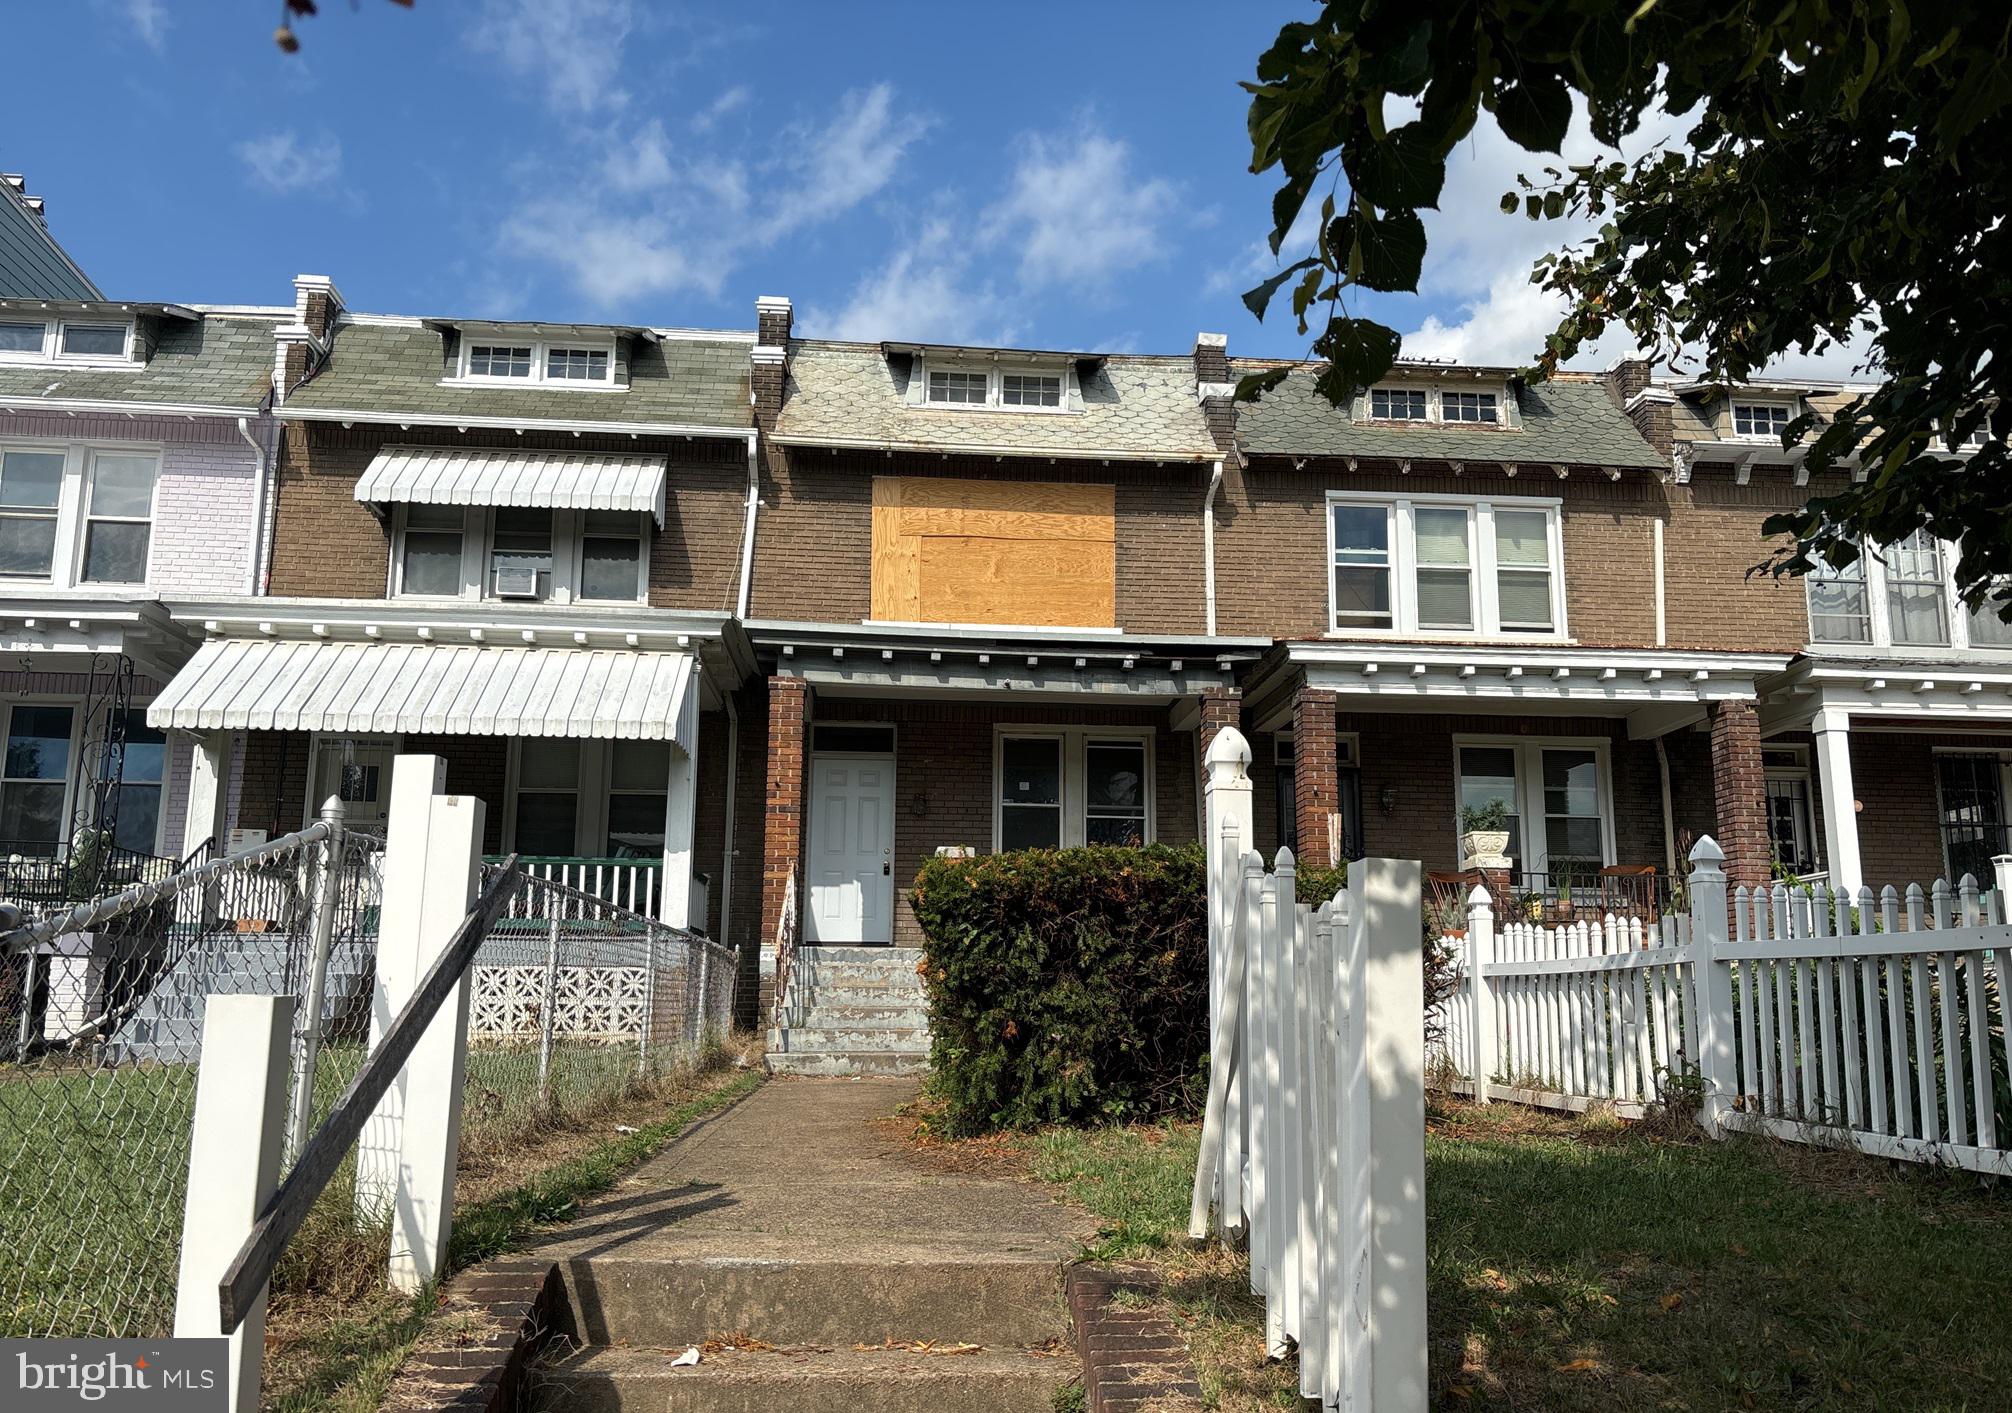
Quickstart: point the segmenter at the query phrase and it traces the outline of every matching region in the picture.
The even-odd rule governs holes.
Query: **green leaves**
[[[1242,301],[1259,321],[1264,318],[1270,303],[1280,287],[1300,272],[1321,264],[1317,257],[1308,256],[1297,261],[1242,295]]]
[[[1416,291],[1428,240],[1422,220],[1413,210],[1388,211],[1373,221],[1361,212],[1340,218],[1334,224],[1333,247],[1350,250],[1348,269],[1358,284],[1377,291]]]
[[[1413,123],[1393,130],[1380,140],[1367,141],[1343,156],[1346,170],[1355,195],[1380,208],[1436,207],[1445,179],[1444,151],[1421,123]]]
[[[1490,106],[1504,135],[1528,151],[1560,152],[1569,125],[1572,111],[1571,90],[1564,78],[1556,71],[1530,70],[1520,80],[1509,84],[1494,94]]]
[[[1315,341],[1313,353],[1330,364],[1316,379],[1316,388],[1333,403],[1341,406],[1389,372],[1400,350],[1401,338],[1395,330],[1367,319],[1356,317],[1336,317]]]

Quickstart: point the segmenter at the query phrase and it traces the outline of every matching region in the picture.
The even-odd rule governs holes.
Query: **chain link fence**
[[[307,998],[296,1019],[288,1159],[359,1070],[369,1049],[384,842],[322,822],[247,853],[168,875],[64,911],[24,917],[22,903],[0,895],[0,1337],[158,1336],[170,1330],[203,1010],[210,994],[288,994]],[[496,1157],[558,1118],[587,1118],[694,1061],[729,1023],[735,965],[728,948],[555,883],[526,878],[510,916],[497,920],[472,969],[470,1047],[466,1068],[463,1152]]]

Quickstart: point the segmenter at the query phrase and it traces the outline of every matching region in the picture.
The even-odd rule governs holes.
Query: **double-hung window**
[[[52,577],[66,455],[60,450],[0,449],[0,576],[43,579]]]
[[[542,509],[503,507],[495,509],[490,556],[490,589],[496,596],[544,600],[551,595],[554,563],[553,511]]]
[[[1550,501],[1336,496],[1330,502],[1332,630],[1339,633],[1455,634],[1465,636],[1557,635],[1563,632],[1563,582],[1558,504]]]
[[[1791,410],[1787,405],[1768,403],[1735,403],[1732,408],[1735,436],[1742,438],[1779,440],[1791,420]]]
[[[1442,420],[1451,423],[1482,423],[1493,424],[1498,421],[1498,402],[1496,393],[1447,391],[1441,395]]]
[[[1950,642],[1947,612],[1947,590],[1940,544],[1925,530],[1918,530],[1883,551],[1891,640],[1898,646],[1946,646]]]
[[[513,826],[514,849],[532,857],[563,857],[576,855],[580,797],[581,741],[569,739],[534,738],[520,742]]]
[[[1427,392],[1423,389],[1387,388],[1375,388],[1370,391],[1370,416],[1376,420],[1409,420],[1422,421],[1427,419]]]
[[[2012,625],[1999,615],[2006,604],[2006,596],[2012,593],[2012,581],[1995,580],[1983,602],[1965,609],[1964,622],[1970,645],[1994,648],[2012,648]]]
[[[611,743],[605,854],[617,858],[661,858],[664,849],[671,747],[662,741],[618,740]]]
[[[1955,593],[1948,570],[1955,550],[1922,529],[1894,543],[1862,553],[1852,564],[1835,569],[1821,562],[1805,577],[1811,644],[1858,645],[1877,651],[1900,649],[2012,650],[2012,626],[1998,616],[2008,584],[1994,583],[1983,602],[1971,608]]]
[[[149,855],[156,851],[166,762],[166,733],[146,724],[144,708],[126,711],[123,723],[123,743],[115,759],[106,757],[107,778],[116,790],[114,842],[120,848]]]
[[[1872,640],[1872,624],[1865,558],[1862,554],[1848,566],[1834,567],[1822,562],[1806,578],[1811,638],[1816,643],[1869,644]]]
[[[147,575],[154,496],[158,466],[155,456],[98,451],[92,453],[87,495],[81,580],[88,583],[144,583]]]
[[[580,549],[579,598],[590,600],[636,601],[642,594],[641,579],[647,540],[643,516],[619,511],[585,511]]]
[[[466,514],[462,507],[413,504],[406,507],[400,570],[400,591],[405,594],[456,596],[462,592],[462,564]]]
[[[1610,856],[1605,750],[1599,744],[1567,740],[1510,742],[1481,740],[1456,743],[1457,785],[1456,808],[1462,813],[1499,801],[1508,808],[1509,854],[1527,880],[1578,883],[1595,878]]]
[[[17,703],[8,710],[4,765],[0,765],[0,849],[31,853],[53,853],[64,838],[64,814],[76,710],[68,706]]]
[[[1139,846],[1152,840],[1151,748],[1148,739],[1073,728],[1059,728],[1001,735],[998,742],[996,844],[1001,851],[1093,845]]]

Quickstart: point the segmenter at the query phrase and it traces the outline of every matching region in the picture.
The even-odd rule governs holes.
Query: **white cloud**
[[[671,148],[661,120],[652,120],[629,140],[616,139],[602,160],[600,169],[606,184],[617,192],[632,193],[654,190],[669,185],[673,178]]]
[[[167,34],[171,21],[163,0],[124,0],[123,8],[132,32],[144,45],[156,53],[164,53]]]
[[[894,113],[892,87],[885,82],[844,94],[832,119],[815,125],[799,125],[786,135],[782,144],[793,152],[781,165],[773,215],[763,234],[770,241],[854,208],[882,191],[898,172],[910,146],[926,128],[926,120]]]
[[[694,290],[716,296],[733,262],[707,240],[654,215],[620,216],[604,210],[584,209],[574,201],[548,200],[531,204],[507,220],[504,237],[516,251],[559,268],[584,296],[605,307],[649,295]]]
[[[989,241],[1018,249],[1021,281],[1031,289],[1054,284],[1089,286],[1165,256],[1163,228],[1178,203],[1174,184],[1159,178],[1134,178],[1128,144],[1101,134],[1090,133],[1061,138],[1036,134],[1024,139],[1028,147],[1016,165],[1004,195],[986,214],[984,228]]]
[[[310,190],[333,196],[340,192],[342,157],[339,141],[331,135],[302,139],[294,130],[289,129],[238,143],[235,150],[254,186],[278,195]]]
[[[618,83],[626,41],[637,19],[631,0],[489,0],[473,29],[472,42],[479,51],[492,54],[514,73],[538,78],[544,85],[549,103],[559,111],[584,115],[625,106],[630,96]]]
[[[751,92],[746,86],[736,85],[726,90],[709,105],[689,121],[695,131],[709,131],[723,118],[745,107],[751,98]]]
[[[915,241],[899,250],[885,267],[862,277],[845,303],[835,309],[806,307],[800,321],[804,332],[820,337],[872,341],[895,337],[942,342],[1008,343],[1014,331],[1005,321],[1005,302],[988,286],[971,284],[972,248],[959,239],[952,222],[938,219],[926,224]]]

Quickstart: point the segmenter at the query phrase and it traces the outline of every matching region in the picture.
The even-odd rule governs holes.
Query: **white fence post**
[[[193,1118],[173,1332],[178,1339],[222,1336],[218,1285],[277,1185],[285,1130],[286,1094],[295,999],[289,996],[212,995],[207,998]],[[234,1413],[254,1413],[258,1407],[266,1293],[262,1290],[229,1340],[230,1407]]]
[[[1470,1046],[1470,1077],[1473,1102],[1489,1104],[1491,1078],[1498,1072],[1497,1037],[1493,995],[1487,972],[1494,960],[1494,916],[1491,897],[1485,886],[1477,884],[1469,895],[1467,936]]]
[[[1227,1071],[1227,1085],[1218,1136],[1221,1156],[1216,1168],[1213,1196],[1223,1231],[1240,1231],[1245,1223],[1242,1197],[1246,1093],[1239,1074],[1243,1064],[1237,1033],[1248,1036],[1249,1017],[1240,1004],[1227,1004],[1227,993],[1240,987],[1251,951],[1247,944],[1236,957],[1232,944],[1241,897],[1241,864],[1243,851],[1252,847],[1253,787],[1247,768],[1253,756],[1247,740],[1234,725],[1218,731],[1204,754],[1204,840],[1209,932],[1211,1044],[1212,1067],[1220,1054]],[[1214,1032],[1227,1022],[1234,1033],[1219,1039]]]
[[[398,1180],[393,1200],[389,1277],[393,1288],[414,1293],[440,1277],[451,1227],[466,1058],[470,984],[465,971],[419,1040],[400,1077],[405,1091]],[[486,805],[473,796],[436,796],[425,802],[431,808],[405,817],[390,816],[386,849],[412,848],[424,865],[417,887],[394,898],[387,888],[380,935],[412,949],[418,958],[415,973],[422,978],[461,924],[478,895]]]
[[[1697,1060],[1704,1089],[1700,1119],[1710,1137],[1723,1135],[1723,1121],[1739,1088],[1734,1035],[1735,1009],[1731,964],[1717,959],[1714,948],[1728,942],[1728,897],[1723,852],[1712,838],[1704,835],[1692,848],[1688,891],[1692,916],[1691,961],[1697,1010]]]
[[[392,927],[395,897],[400,911],[409,912],[406,902],[419,896],[425,881],[424,826],[432,798],[444,792],[446,761],[440,756],[404,755],[394,758],[387,818],[387,842],[382,869],[382,891],[368,1049],[374,1052],[423,975],[417,932],[412,926]],[[383,1218],[397,1189],[405,1096],[404,1074],[385,1092],[358,1141],[356,1167],[356,1208],[360,1221],[371,1224]],[[389,833],[403,823],[402,846]]]
[[[1417,862],[1372,858],[1350,866],[1353,877],[1359,868],[1362,885],[1356,896],[1365,913],[1363,991],[1360,1000],[1363,1056],[1369,1097],[1371,1245],[1366,1280],[1371,1370],[1369,1407],[1377,1413],[1423,1413],[1427,1406],[1425,1110],[1421,869]]]

